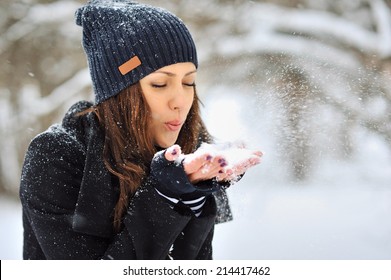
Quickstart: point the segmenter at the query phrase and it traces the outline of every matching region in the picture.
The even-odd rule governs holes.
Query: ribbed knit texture
[[[165,66],[181,62],[192,62],[198,68],[196,48],[191,35],[182,21],[176,16],[164,9],[150,6],[127,0],[93,0],[76,11],[76,23],[83,27],[83,46],[87,57],[94,90],[96,103],[100,103],[117,94],[149,74]],[[124,75],[117,68],[136,56],[140,59],[141,64]]]

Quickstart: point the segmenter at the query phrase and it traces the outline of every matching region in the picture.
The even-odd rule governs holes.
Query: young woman
[[[212,259],[212,240],[215,223],[229,220],[231,216],[224,190],[229,186],[232,178],[240,176],[250,167],[258,163],[261,153],[257,152],[240,164],[227,168],[226,157],[196,150],[202,143],[212,141],[200,117],[199,106],[195,83],[198,65],[195,45],[188,30],[181,20],[166,10],[129,1],[91,1],[76,12],[76,21],[83,29],[83,46],[87,56],[95,95],[95,104],[83,100],[71,107],[60,124],[56,124],[34,138],[27,151],[23,168],[20,189],[20,196],[23,207],[24,245],[24,259]]]

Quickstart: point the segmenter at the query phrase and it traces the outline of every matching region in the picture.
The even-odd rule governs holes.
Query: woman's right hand
[[[174,145],[166,150],[165,154],[165,158],[170,161],[174,161],[179,159],[184,161],[182,162],[184,170],[192,184],[211,179],[216,178],[224,173],[224,169],[227,165],[227,163],[223,156],[219,156],[213,157],[210,153],[206,152],[196,152],[192,154],[182,154],[181,149],[179,145]]]
[[[156,153],[152,159],[150,177],[155,185],[156,189],[163,194],[172,198],[180,198],[191,195],[194,198],[204,196],[217,191],[222,187],[217,183],[216,184],[211,180],[218,172],[215,162],[207,156],[203,158],[198,155],[184,155],[178,145],[175,145],[167,149]],[[224,165],[222,161],[219,166]],[[210,182],[205,184],[203,181]]]

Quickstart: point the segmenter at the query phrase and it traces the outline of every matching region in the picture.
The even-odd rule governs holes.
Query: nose
[[[169,104],[170,109],[175,110],[179,110],[179,111],[183,109],[186,103],[185,92],[182,87],[177,87],[173,90],[172,94]]]

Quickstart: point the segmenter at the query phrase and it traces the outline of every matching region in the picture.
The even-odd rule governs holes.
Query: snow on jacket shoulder
[[[103,137],[93,113],[75,117],[75,113],[83,111],[93,104],[87,102],[78,102],[68,111],[62,123],[51,126],[48,130],[36,136],[31,142],[25,157],[20,186],[20,196],[23,208],[24,244],[23,259],[165,259],[169,256],[176,259],[211,259],[213,231],[216,218],[219,222],[231,219],[230,210],[223,192],[215,196],[208,196],[201,216],[197,218],[189,211],[176,211],[169,206],[147,181],[141,185],[131,200],[123,221],[123,228],[118,234],[112,231],[113,217],[113,210],[118,197],[116,180],[105,167],[102,159]],[[217,211],[216,200],[221,208]]]

